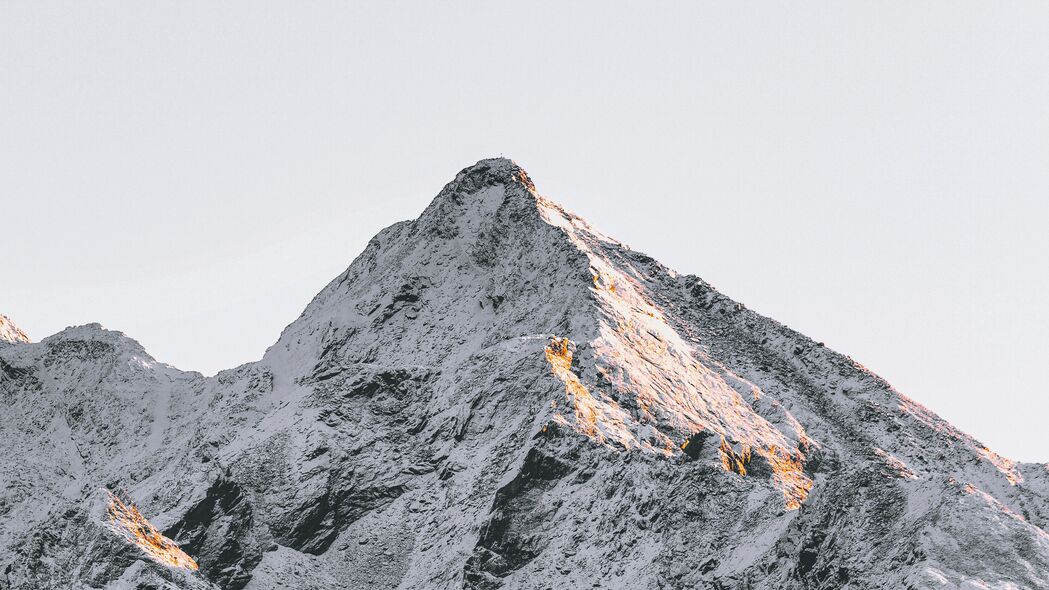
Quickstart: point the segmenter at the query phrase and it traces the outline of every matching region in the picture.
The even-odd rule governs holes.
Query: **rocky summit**
[[[603,234],[538,192],[526,173],[509,159],[490,159],[460,171],[418,218],[383,229],[349,267],[320,292],[260,360],[207,377],[158,362],[130,337],[94,324],[69,328],[35,343],[0,315],[0,588],[190,589],[495,588],[750,589],[1049,588],[1049,465],[1018,463],[996,454],[850,359],[728,298],[697,277],[679,274]]]

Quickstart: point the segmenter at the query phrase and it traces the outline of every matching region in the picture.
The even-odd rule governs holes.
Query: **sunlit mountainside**
[[[511,160],[491,158],[460,171],[417,219],[391,225],[313,299],[260,360],[206,377],[158,362],[130,337],[94,324],[69,328],[35,343],[0,315],[0,587],[130,589],[541,588],[1049,588],[1049,465],[1011,462],[955,428],[852,360],[726,297],[698,277],[680,274],[603,234],[537,191],[527,174]]]

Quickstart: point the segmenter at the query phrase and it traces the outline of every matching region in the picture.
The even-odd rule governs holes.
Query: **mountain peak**
[[[29,343],[31,341],[25,332],[20,329],[11,319],[0,313],[0,343]]]
[[[512,159],[500,156],[492,158],[484,158],[478,161],[474,164],[463,169],[460,174],[473,174],[491,172],[495,172],[510,173],[521,169],[520,165]]]
[[[531,190],[535,190],[534,185],[527,173],[521,166],[511,159],[503,157],[481,159],[474,164],[461,170],[446,188],[453,188],[457,191],[465,190],[472,192],[484,187],[499,184],[507,185],[520,184]]]
[[[885,588],[918,587],[1049,588],[1049,469],[1000,457],[851,360],[737,303],[691,275],[682,276],[600,232],[574,213],[536,193],[526,173],[510,159],[490,158],[461,170],[418,218],[383,229],[349,267],[322,290],[261,359],[207,378],[154,362],[133,340],[95,324],[69,328],[32,346],[0,346],[0,434],[1,471],[14,483],[0,528],[0,566],[11,589],[129,585],[197,590],[296,587],[444,588],[639,587]],[[116,493],[106,520],[96,508],[99,486]],[[198,570],[145,559],[157,548]],[[121,518],[146,536],[128,538]]]

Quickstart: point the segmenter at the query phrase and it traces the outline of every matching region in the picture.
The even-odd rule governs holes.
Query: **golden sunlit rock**
[[[134,504],[122,501],[116,494],[106,491],[108,498],[108,504],[106,509],[107,527],[130,543],[137,546],[153,561],[170,567],[196,571],[199,566],[191,557],[181,550],[177,544],[163,535],[142,515]]]

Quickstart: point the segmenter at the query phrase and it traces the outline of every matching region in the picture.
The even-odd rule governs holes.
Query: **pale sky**
[[[913,397],[1003,454],[1022,460],[1049,461],[1049,388],[1042,379],[1049,356],[1049,2],[610,3],[606,2],[309,2],[7,2],[0,4],[0,218],[6,255],[0,277],[0,308],[37,341],[69,325],[96,321],[136,338],[159,360],[207,374],[258,358],[319,289],[348,265],[377,230],[416,216],[456,171],[486,156],[511,156],[529,171],[540,191],[587,218],[598,228],[682,272],[698,274],[732,297],[858,360]]]

